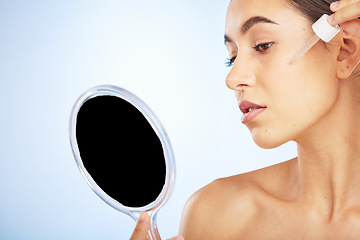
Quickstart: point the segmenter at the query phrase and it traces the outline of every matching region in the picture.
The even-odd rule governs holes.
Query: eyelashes
[[[254,50],[260,54],[266,54],[269,48],[271,48],[271,45],[272,47],[274,43],[272,42],[268,42],[266,43],[261,43],[256,45],[252,47]],[[236,55],[235,57],[229,58],[226,59],[225,66],[228,67],[232,67],[235,60],[236,60]]]
[[[254,50],[261,53],[265,53],[267,50],[268,49],[273,45],[273,42],[268,42],[270,43],[262,43],[254,46],[253,49],[256,49]]]
[[[226,59],[225,66],[228,67],[232,67],[234,62],[236,58],[237,57],[234,57],[230,59],[228,58]]]

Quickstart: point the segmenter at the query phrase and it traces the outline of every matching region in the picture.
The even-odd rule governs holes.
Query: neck
[[[306,132],[302,137],[295,140],[298,144],[298,170],[300,194],[299,199],[307,201],[320,213],[326,215],[330,220],[359,205],[360,199],[360,101],[357,99],[359,88],[352,86],[342,86],[339,97],[331,111],[313,127]],[[343,83],[350,85],[355,83]]]

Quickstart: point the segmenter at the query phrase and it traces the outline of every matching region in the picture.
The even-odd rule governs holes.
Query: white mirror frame
[[[109,85],[101,85],[92,88],[83,93],[76,101],[71,112],[69,126],[69,134],[71,146],[76,163],[82,175],[87,183],[98,196],[109,205],[119,211],[128,215],[137,221],[138,215],[141,211],[151,211],[151,226],[152,230],[151,234],[153,239],[159,239],[154,232],[157,232],[156,218],[158,210],[164,205],[171,196],[175,183],[175,177],[176,173],[174,155],[169,139],[163,127],[157,117],[143,101],[130,92],[120,87]],[[159,138],[163,148],[166,167],[166,177],[164,186],[158,197],[148,205],[140,207],[128,207],[123,205],[111,197],[102,190],[93,179],[84,166],[80,154],[76,137],[76,128],[78,112],[83,104],[90,99],[99,96],[115,96],[125,100],[139,110],[150,124],[153,129]],[[136,168],[131,170],[136,172]]]

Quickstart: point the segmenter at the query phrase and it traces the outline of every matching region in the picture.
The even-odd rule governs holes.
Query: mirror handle
[[[157,215],[158,210],[159,209],[155,210],[151,213],[150,217],[151,221],[150,219],[151,227],[150,231],[151,233],[151,239],[154,240],[161,240],[161,238],[158,230],[157,223],[157,219],[156,221]]]

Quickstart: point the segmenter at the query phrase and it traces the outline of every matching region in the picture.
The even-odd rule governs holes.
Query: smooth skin
[[[343,30],[328,44],[319,41],[304,57],[292,64],[290,60],[300,47],[312,36],[311,23],[290,6],[286,0],[273,0],[270,5],[268,0],[232,0],[227,11],[225,33],[227,37],[226,46],[233,64],[226,80],[227,86],[235,92],[238,101],[242,100],[241,92],[245,92],[245,100],[267,107],[265,111],[246,124],[256,144],[263,148],[273,148],[289,141],[295,141],[298,146],[298,157],[288,161],[256,171],[216,180],[198,191],[189,199],[183,211],[179,234],[187,240],[204,239],[210,240],[214,239],[293,239],[328,239],[360,239],[360,76],[360,67],[356,67],[360,60],[360,43],[359,28],[360,0],[342,0],[337,6],[334,2],[330,8],[336,13],[328,21],[335,25],[339,23]],[[131,240],[145,240],[149,225],[148,221],[138,222]],[[258,22],[243,32],[239,29],[250,18],[261,15],[274,23]],[[239,155],[246,155],[246,148],[239,146]]]

